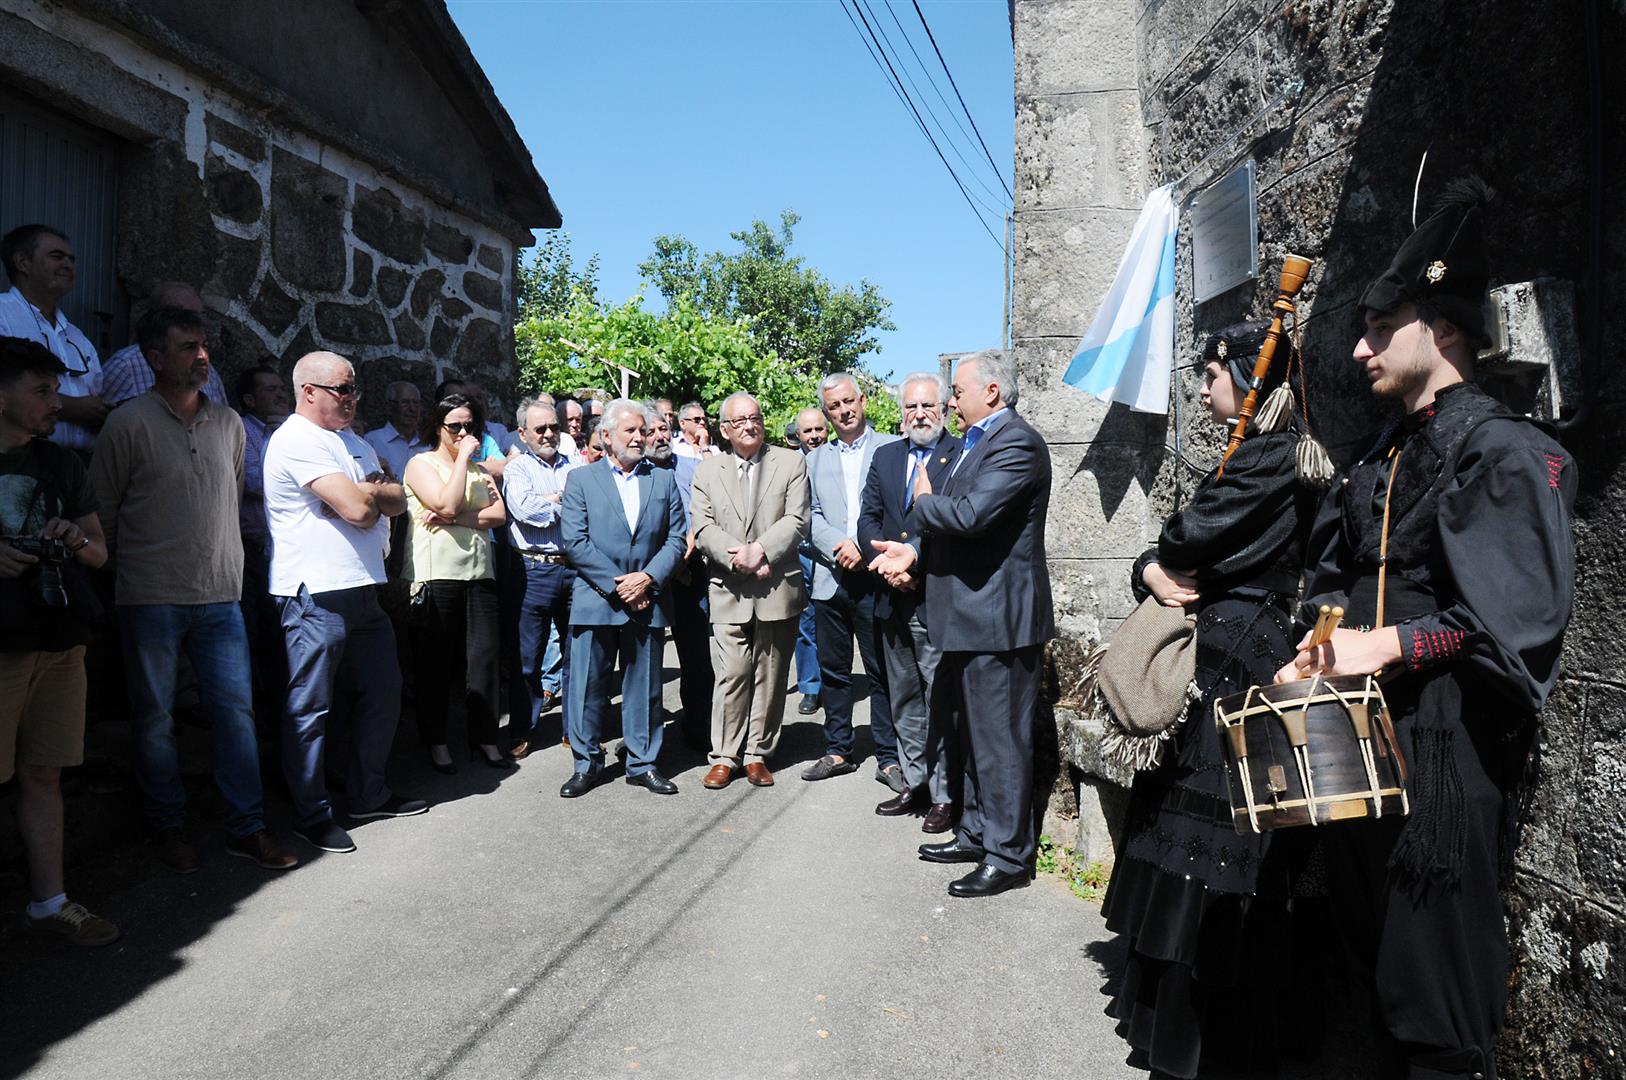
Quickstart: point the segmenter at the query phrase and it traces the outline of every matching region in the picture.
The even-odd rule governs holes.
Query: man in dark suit
[[[957,765],[950,715],[930,707],[934,677],[942,654],[931,642],[921,615],[921,576],[917,565],[903,588],[878,587],[875,606],[898,752],[907,789],[876,806],[876,814],[899,817],[926,807],[925,833],[941,833],[951,828],[953,807],[952,782]],[[899,397],[906,439],[877,448],[864,488],[858,526],[859,549],[872,552],[876,541],[907,541],[910,534],[904,520],[913,505],[915,474],[923,469],[934,486],[942,486],[959,455],[962,441],[944,431],[944,417],[948,396],[946,384],[935,372],[910,374],[901,382]]]
[[[618,653],[622,668],[622,730],[627,753],[626,781],[658,794],[676,794],[677,786],[654,770],[662,740],[662,645],[670,617],[667,585],[685,552],[685,514],[671,471],[654,469],[644,459],[645,438],[653,426],[653,412],[638,402],[618,398],[607,407],[602,422],[605,456],[590,466],[575,468],[566,478],[562,506],[564,554],[577,573],[571,601],[567,728],[576,770],[559,792],[565,799],[583,795],[596,784],[605,760],[599,738],[610,695],[608,681]]]
[[[965,762],[962,818],[954,840],[920,846],[920,857],[933,862],[978,864],[975,870],[948,886],[951,896],[988,896],[1028,883],[1036,847],[1032,803],[1034,730],[1043,643],[1055,634],[1043,534],[1051,484],[1049,452],[1041,436],[1014,412],[1017,395],[1014,366],[1001,352],[987,351],[966,356],[955,369],[951,400],[965,430],[964,445],[938,492],[927,472],[916,472],[914,504],[905,520],[908,540],[875,542],[872,568],[900,588],[918,562],[925,566],[925,622],[931,643],[944,652],[937,673],[940,700],[953,707]]]

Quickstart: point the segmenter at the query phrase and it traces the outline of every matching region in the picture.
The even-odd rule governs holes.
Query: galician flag
[[[1111,287],[1063,377],[1064,382],[1108,402],[1119,402],[1139,412],[1167,413],[1174,348],[1174,287],[1178,212],[1172,184],[1152,190],[1138,218]]]

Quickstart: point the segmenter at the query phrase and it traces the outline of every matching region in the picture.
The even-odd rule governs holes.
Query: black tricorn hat
[[[1483,226],[1483,211],[1495,194],[1479,177],[1468,176],[1448,184],[1429,216],[1398,249],[1389,267],[1367,287],[1360,301],[1363,309],[1387,313],[1407,302],[1429,304],[1481,345],[1489,341],[1483,308],[1490,275]]]
[[[1252,320],[1229,325],[1210,335],[1205,344],[1200,364],[1216,362],[1227,368],[1233,381],[1241,390],[1246,391],[1251,384],[1254,362],[1262,348],[1270,325],[1269,320]],[[1286,342],[1284,347],[1280,346],[1261,388],[1261,394],[1267,394],[1283,381],[1292,349],[1291,342]]]

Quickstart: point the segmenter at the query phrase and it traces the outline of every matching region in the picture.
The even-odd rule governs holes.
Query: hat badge
[[[1228,344],[1223,338],[1216,343],[1215,351],[1218,358],[1222,361],[1226,359],[1229,351]]]
[[[1446,264],[1441,260],[1435,260],[1428,267],[1426,271],[1426,277],[1431,284],[1438,284],[1445,276],[1447,268]]]

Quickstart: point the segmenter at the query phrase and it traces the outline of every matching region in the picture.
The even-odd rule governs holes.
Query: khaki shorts
[[[0,653],[0,783],[12,778],[17,763],[43,767],[69,767],[82,763],[85,722],[86,676],[83,659],[86,648],[79,646],[63,651]]]

